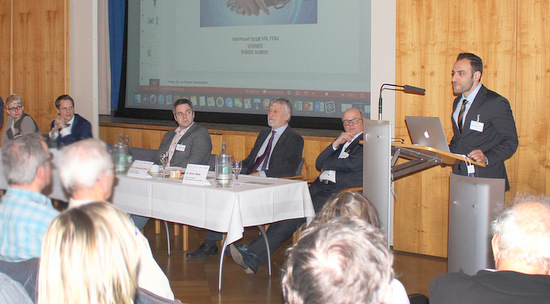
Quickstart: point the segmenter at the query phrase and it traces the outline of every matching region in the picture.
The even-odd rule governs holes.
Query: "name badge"
[[[177,144],[176,147],[175,151],[176,150],[177,151],[184,152],[186,148],[186,145],[181,144]]]
[[[483,132],[484,124],[484,123],[478,121],[474,121],[472,120],[470,125],[470,129],[474,131],[481,132]]]

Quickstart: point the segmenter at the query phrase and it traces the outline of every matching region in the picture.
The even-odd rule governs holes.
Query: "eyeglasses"
[[[363,120],[362,118],[355,118],[348,120],[344,120],[342,121],[344,126],[349,126],[351,124],[356,124]]]
[[[18,111],[22,109],[24,107],[20,105],[19,106],[8,108],[6,109],[9,111],[11,111],[18,110]]]

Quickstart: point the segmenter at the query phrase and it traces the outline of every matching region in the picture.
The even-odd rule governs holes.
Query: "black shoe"
[[[210,245],[206,242],[204,242],[197,250],[192,253],[186,254],[186,257],[191,258],[205,258],[210,256],[214,256],[218,255],[218,249],[216,244],[212,245]]]
[[[253,253],[248,253],[246,245],[235,245],[231,244],[229,247],[231,256],[234,261],[238,264],[243,267],[246,274],[251,275],[255,275],[258,269],[258,265],[256,257]]]
[[[226,248],[225,255],[231,258],[232,258],[230,247],[232,245],[238,248],[242,251],[247,251],[247,245],[243,244],[231,244]]]

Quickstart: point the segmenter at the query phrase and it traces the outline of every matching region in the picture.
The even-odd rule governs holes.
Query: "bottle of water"
[[[115,169],[116,173],[125,173],[128,168],[127,158],[128,152],[128,148],[124,145],[123,134],[119,134],[119,140],[118,144],[116,144],[113,151],[114,157]]]
[[[133,156],[132,147],[129,140],[129,135],[126,135],[125,140],[125,144],[127,151],[127,157],[126,159],[128,164],[128,168],[129,166],[130,168],[133,163]]]
[[[216,156],[215,170],[216,176],[216,183],[217,187],[231,187],[231,172],[232,156],[227,153],[225,141],[222,141],[222,149],[219,155]]]

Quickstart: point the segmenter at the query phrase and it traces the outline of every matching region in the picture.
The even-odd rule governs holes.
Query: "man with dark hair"
[[[295,246],[288,251],[288,255],[283,267],[282,282],[282,287],[285,303],[293,304],[312,303],[391,303],[392,295],[391,282],[393,278],[393,272],[392,268],[393,256],[386,244],[385,238],[380,230],[357,217],[337,217],[307,229],[303,232]]]
[[[548,197],[536,197],[531,196],[516,198],[515,204],[502,212],[492,224],[493,233],[492,246],[496,270],[481,270],[471,277],[463,272],[442,274],[434,279],[430,286],[430,303],[439,304],[470,303],[474,304],[509,303],[550,303],[550,206]]]
[[[269,128],[261,130],[251,151],[247,158],[242,161],[242,172],[249,175],[267,177],[287,177],[296,175],[299,165],[302,160],[302,154],[304,143],[304,139],[288,125],[292,114],[292,105],[291,101],[285,98],[275,98],[269,102],[267,119]],[[208,231],[205,240],[197,250],[185,256],[192,258],[201,258],[218,255],[217,241],[222,240],[222,234],[217,232]]]
[[[193,105],[189,99],[179,99],[174,102],[172,109],[174,118],[178,125],[176,129],[169,131],[165,134],[159,147],[152,160],[156,164],[161,164],[161,156],[166,153],[166,166],[177,166],[185,168],[189,164],[195,164],[208,165],[209,163],[212,146],[210,135],[208,130],[194,122],[195,113],[193,109]]]
[[[12,262],[19,262],[40,256],[40,250],[45,233],[51,222],[59,213],[52,205],[51,200],[40,192],[51,183],[51,156],[45,143],[38,134],[27,134],[15,138],[2,146],[2,162],[4,174],[9,186],[7,191],[0,201],[0,260]]]
[[[50,140],[55,140],[59,147],[67,145],[83,139],[91,138],[92,136],[91,123],[79,115],[74,113],[74,108],[75,106],[74,101],[70,95],[60,95],[55,101],[55,106],[57,110],[58,116],[52,121],[49,136]]]
[[[453,104],[452,118],[454,135],[449,146],[451,152],[466,155],[475,161],[485,163],[487,167],[469,167],[463,162],[453,165],[453,173],[466,176],[506,179],[506,191],[510,188],[504,161],[514,154],[518,146],[518,136],[511,108],[507,99],[483,86],[480,81],[483,73],[483,64],[481,58],[471,53],[460,53],[457,58],[452,71],[452,82],[454,94],[458,95]]]

